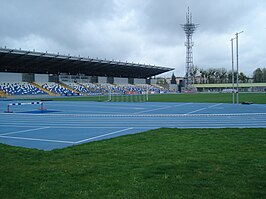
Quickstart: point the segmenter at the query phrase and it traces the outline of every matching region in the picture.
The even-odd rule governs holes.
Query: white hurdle
[[[30,102],[26,103],[11,103],[7,105],[7,111],[4,112],[8,113],[12,113],[12,111],[10,109],[11,106],[17,106],[28,105],[32,105],[39,104],[40,106],[41,107],[37,110],[41,110],[41,111],[45,110],[43,106],[43,102]]]

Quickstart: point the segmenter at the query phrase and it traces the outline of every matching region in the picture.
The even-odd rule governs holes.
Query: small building
[[[197,88],[197,92],[228,92],[231,88],[231,92],[233,88],[231,83],[226,83],[228,84],[194,84],[193,87]],[[266,83],[239,83],[239,92],[266,92]],[[235,83],[234,89],[236,89],[236,85]]]

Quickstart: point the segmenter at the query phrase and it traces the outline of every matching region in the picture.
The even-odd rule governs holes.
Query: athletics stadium
[[[1,48],[0,53],[0,137],[1,181],[0,186],[1,198],[174,198],[263,198],[265,181],[265,144],[266,110],[265,93],[239,93],[240,100],[248,103],[232,103],[232,93],[179,93],[158,85],[154,77],[173,70],[173,68],[85,57]]]
[[[148,102],[153,95],[171,95],[170,91],[155,84],[154,76],[173,70],[172,68],[132,63],[96,59],[40,52],[0,48],[0,69],[1,81],[0,85],[1,99],[1,127],[0,138],[1,142],[10,145],[49,150],[104,139],[161,128],[243,128],[266,128],[266,104],[238,105],[225,103],[167,102]],[[88,102],[82,99],[93,99]],[[75,98],[79,101],[68,100]],[[176,94],[177,99],[181,94]],[[191,94],[191,98],[196,97]],[[57,102],[57,98],[62,100]]]

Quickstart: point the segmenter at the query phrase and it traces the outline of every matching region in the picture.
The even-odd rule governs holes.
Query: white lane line
[[[151,112],[159,110],[171,108],[171,106],[165,106],[167,107],[162,107],[154,109],[142,111],[136,112],[131,114],[135,114],[133,115],[143,113]]]
[[[213,105],[208,107],[208,108],[212,108],[223,104],[224,103],[220,103]]]
[[[75,142],[68,141],[56,140],[43,139],[33,138],[18,137],[6,136],[0,136],[0,138],[15,139],[21,140],[36,141],[51,142],[58,143],[62,143],[75,144]]]
[[[79,126],[72,126],[74,125],[72,124],[65,124],[61,123],[63,124],[59,124],[55,126],[54,124],[48,125],[50,125],[49,128],[58,129],[118,129],[122,127],[120,126],[81,126],[79,125],[83,124],[85,123],[82,123],[78,124]],[[4,125],[0,125],[0,126],[5,127],[10,127],[12,125],[12,127],[19,128],[23,127],[28,128],[34,128],[43,126],[41,125],[29,126],[25,125],[27,126],[19,125],[13,125],[15,123],[11,123]],[[123,127],[126,128],[130,128],[131,126],[129,127]],[[86,125],[88,123],[86,122],[85,122]],[[1,137],[1,133],[0,135]]]
[[[62,124],[63,125],[51,126],[48,128],[57,129],[113,129],[128,128],[132,128],[132,126],[128,127],[129,126],[76,126],[70,125],[72,126],[66,126]],[[12,127],[40,127],[40,125],[38,126],[39,125],[33,126],[14,126],[12,124],[9,125],[0,125],[1,126],[10,127],[10,125],[12,125]],[[137,126],[133,128],[136,128],[134,129],[139,128],[149,128],[151,127],[143,126]],[[160,126],[151,126],[154,128],[160,128]],[[175,123],[177,122],[172,122]],[[1,137],[1,133],[0,135]]]
[[[14,134],[26,132],[37,131],[38,130],[47,129],[51,127],[39,127],[41,128],[32,129],[17,131],[12,132],[1,134],[0,135],[1,136],[2,136]]]
[[[117,131],[116,131],[109,133],[101,135],[86,139],[75,142],[75,144],[76,144],[92,140],[103,137],[110,135],[116,134],[119,133],[133,129],[132,127],[124,129]]]
[[[141,111],[133,113],[131,114],[135,114],[133,115],[137,114],[151,112],[159,110],[168,109],[169,108],[183,106],[190,104],[192,103],[186,103],[184,104],[180,104],[172,106],[161,107],[159,108],[148,110]]]
[[[55,117],[69,117],[67,116],[76,117],[182,117],[187,116],[192,117],[197,116],[195,117],[204,116],[202,117],[208,116],[206,117],[213,116],[244,116],[255,115],[262,116],[266,115],[266,113],[226,113],[218,114],[220,113],[206,114],[190,114],[190,111],[189,113],[181,114],[110,114],[105,115],[103,114],[35,114],[25,113],[27,114],[21,113],[12,113],[13,117],[15,116],[13,115],[20,116],[40,116],[45,117],[45,120],[48,117],[54,116]],[[8,115],[11,113],[3,113],[3,114]],[[211,108],[209,107],[205,107],[207,108],[202,108],[204,109]],[[202,110],[203,109],[199,109],[198,111]],[[2,113],[0,113],[1,116]]]
[[[183,114],[186,115],[197,112],[207,109],[207,107],[206,107],[204,108],[203,108],[193,111]]]
[[[194,104],[192,103],[184,103],[186,104],[182,104],[174,105],[174,107],[185,106],[185,105]]]
[[[224,103],[219,103],[217,104],[203,108],[193,111],[183,114],[185,115],[189,115],[187,114],[195,113],[200,111],[205,110],[209,108],[214,108],[212,107],[218,106]]]
[[[15,124],[19,124],[17,122],[13,121],[9,122],[4,122],[6,123],[2,125],[2,123],[0,126],[3,127],[7,127],[11,128],[9,127],[22,128],[20,127],[25,128],[31,128],[42,127],[43,125],[38,124],[33,126],[25,125],[12,125]],[[22,122],[25,123],[25,122],[26,121]]]

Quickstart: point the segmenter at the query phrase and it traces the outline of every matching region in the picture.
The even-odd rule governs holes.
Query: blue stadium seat
[[[46,83],[39,83],[39,85],[41,85],[44,89],[48,90],[53,93],[62,95],[66,96],[77,95],[77,94],[70,90],[56,83],[50,82]]]
[[[13,95],[42,95],[46,94],[46,93],[30,84],[26,82],[15,82],[17,83],[9,82],[3,82],[5,83],[0,83],[0,90],[4,91],[6,94]]]

